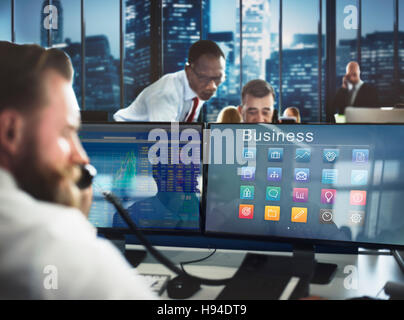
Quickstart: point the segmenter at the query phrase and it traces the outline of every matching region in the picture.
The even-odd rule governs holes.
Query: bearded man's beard
[[[26,148],[21,152],[21,156],[14,162],[14,175],[20,188],[25,191],[38,200],[59,204],[71,207],[80,208],[81,200],[81,194],[79,189],[76,184],[82,172],[78,166],[71,166],[67,168],[59,169],[51,167],[40,161],[39,151],[36,142],[33,138],[25,144]]]

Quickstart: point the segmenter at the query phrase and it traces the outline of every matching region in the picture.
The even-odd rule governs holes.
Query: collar
[[[0,167],[0,188],[9,189],[7,190],[13,189],[17,189],[18,187],[16,182],[14,178],[9,171],[6,170]]]
[[[196,97],[198,97],[200,104],[203,103],[204,103],[191,88],[189,84],[189,83],[185,70],[182,70],[181,73],[182,80],[184,84],[184,99],[185,101],[192,100]]]

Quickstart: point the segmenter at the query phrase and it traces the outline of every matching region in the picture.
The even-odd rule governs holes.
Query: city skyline
[[[241,87],[248,81],[257,78],[267,79],[279,93],[279,0],[244,0],[240,18],[239,0],[225,0],[219,1],[163,0],[163,48],[159,48],[163,58],[163,64],[159,67],[163,75],[183,69],[189,46],[202,37],[216,41],[227,55],[226,81],[220,86],[216,96],[207,105],[206,120],[213,121],[222,107],[239,103]],[[283,0],[283,52],[282,99],[277,99],[276,107],[296,106],[301,109],[303,121],[314,121],[318,115],[318,36],[317,32],[318,0],[309,0],[305,2],[298,0]],[[86,108],[112,111],[120,107],[119,98],[119,8],[114,1],[106,1],[104,6],[99,6],[99,0],[85,0],[86,39],[86,102]],[[125,53],[123,81],[124,87],[124,106],[129,105],[141,90],[152,81],[152,62],[151,7],[134,0],[124,0],[124,45]],[[393,60],[393,46],[391,10],[384,10],[380,16],[383,20],[371,25],[367,20],[375,15],[371,8],[377,9],[381,3],[376,1],[368,1],[363,6],[362,63],[364,80],[377,85],[383,92],[382,97],[386,103],[391,94],[404,98],[395,92],[397,88],[392,70]],[[51,40],[71,55],[75,70],[75,91],[81,104],[81,57],[80,0],[53,0],[60,13],[60,29]],[[16,4],[16,43],[33,42],[45,45],[47,32],[42,26],[42,20],[47,16],[43,12],[47,0],[18,0]],[[337,84],[339,85],[347,62],[356,58],[356,40],[357,30],[345,30],[344,20],[346,13],[341,14],[346,5],[356,1],[340,0],[337,4]],[[404,72],[404,51],[400,50],[401,77]],[[36,11],[35,19],[31,19],[26,13]],[[242,18],[242,41],[241,51],[240,22]],[[24,29],[21,24],[22,19],[28,22]],[[392,0],[387,0],[384,7],[388,7]],[[404,0],[400,0],[403,4],[400,11],[404,13]],[[35,38],[41,29],[42,34]],[[324,34],[323,45],[326,43]]]

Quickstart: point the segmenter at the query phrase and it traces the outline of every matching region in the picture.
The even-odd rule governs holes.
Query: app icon
[[[322,224],[332,224],[333,222],[334,215],[333,210],[329,209],[320,209],[319,222]]]
[[[266,192],[266,200],[271,201],[280,201],[281,192],[281,188],[279,187],[267,187]]]
[[[280,207],[278,206],[266,206],[265,209],[265,220],[270,221],[279,221],[280,219]]]
[[[323,169],[322,172],[322,183],[325,184],[336,184],[338,180],[338,170],[336,169]]]
[[[362,226],[364,223],[365,216],[365,212],[363,211],[350,211],[349,214],[349,219],[348,221],[349,225],[354,226]]]
[[[324,149],[323,152],[323,161],[326,163],[334,163],[338,160],[339,154],[339,150],[337,149]]]
[[[294,207],[293,206],[292,211],[291,221],[297,223],[307,223],[307,208]]]
[[[308,189],[306,188],[294,188],[293,191],[293,200],[294,202],[298,202],[303,203],[308,201]]]
[[[239,218],[242,219],[253,219],[254,209],[254,205],[240,205],[239,208]]]
[[[367,149],[354,149],[353,152],[353,157],[352,161],[357,164],[365,164],[368,162],[369,158],[369,150]]]
[[[283,160],[283,148],[269,148],[268,153],[268,161],[273,162],[282,162]]]
[[[310,170],[306,168],[295,168],[295,181],[298,182],[308,182],[310,177]]]
[[[335,203],[336,193],[337,191],[333,189],[322,189],[321,194],[321,203],[324,204],[333,204]]]
[[[256,148],[244,148],[243,151],[243,159],[246,160],[256,160]]]
[[[255,179],[255,172],[256,168],[254,167],[242,167],[241,170],[241,180],[246,181],[254,181]]]
[[[311,150],[309,149],[296,149],[296,154],[295,158],[296,162],[300,162],[305,163],[310,162],[311,156]]]
[[[367,185],[368,181],[368,171],[366,170],[352,170],[351,179],[351,184],[354,185],[360,186],[361,185]]]
[[[362,191],[354,190],[350,192],[350,204],[352,205],[365,206],[366,204],[366,198],[367,194],[366,191]]]
[[[269,181],[276,182],[280,182],[282,179],[282,168],[268,168],[267,171],[267,180]]]
[[[240,199],[251,200],[255,199],[254,198],[254,195],[255,187],[253,186],[241,186],[240,189]]]

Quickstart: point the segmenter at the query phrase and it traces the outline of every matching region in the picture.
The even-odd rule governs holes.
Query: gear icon
[[[362,221],[362,215],[359,213],[353,213],[351,216],[351,220],[353,224],[360,224]]]

